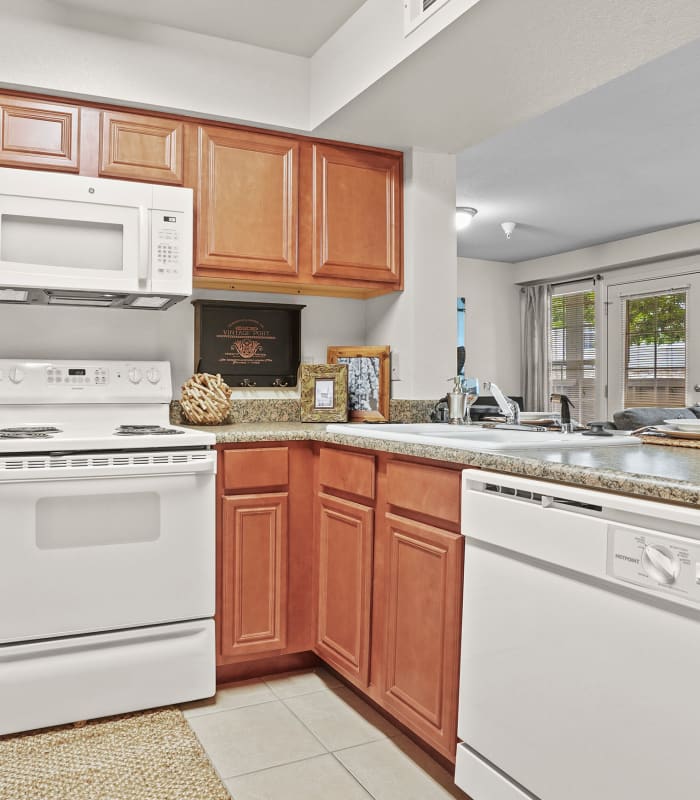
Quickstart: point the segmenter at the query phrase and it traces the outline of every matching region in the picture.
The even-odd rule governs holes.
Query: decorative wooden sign
[[[198,300],[194,300],[195,314],[195,372],[220,373],[230,387],[296,387],[301,350],[300,339],[301,310],[306,306],[295,304],[271,304]]]

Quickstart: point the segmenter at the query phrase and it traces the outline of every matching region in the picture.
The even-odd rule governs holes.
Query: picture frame
[[[300,371],[300,384],[301,422],[345,422],[348,418],[348,368],[346,364],[302,364]]]
[[[367,421],[384,422],[389,420],[390,381],[390,346],[330,346],[327,350],[327,359],[330,364],[346,364],[348,368],[348,414],[350,422],[362,422]]]

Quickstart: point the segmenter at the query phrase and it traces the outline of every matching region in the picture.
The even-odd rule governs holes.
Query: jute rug
[[[213,769],[196,737],[179,711],[173,707],[90,722],[82,727],[65,726],[32,733],[0,737],[0,800],[229,800],[230,796]]]

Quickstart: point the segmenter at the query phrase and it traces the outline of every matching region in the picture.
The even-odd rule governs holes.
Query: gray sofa
[[[615,428],[622,430],[634,430],[641,427],[662,424],[665,419],[695,419],[700,418],[700,404],[692,407],[682,408],[670,408],[642,407],[625,409],[614,414],[613,419]]]

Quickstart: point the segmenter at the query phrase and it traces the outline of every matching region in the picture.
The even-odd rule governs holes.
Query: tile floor
[[[444,800],[467,797],[453,785],[452,776],[378,713],[324,670],[318,669],[232,684],[219,690],[215,700],[183,705],[184,713],[234,800],[404,800]]]

